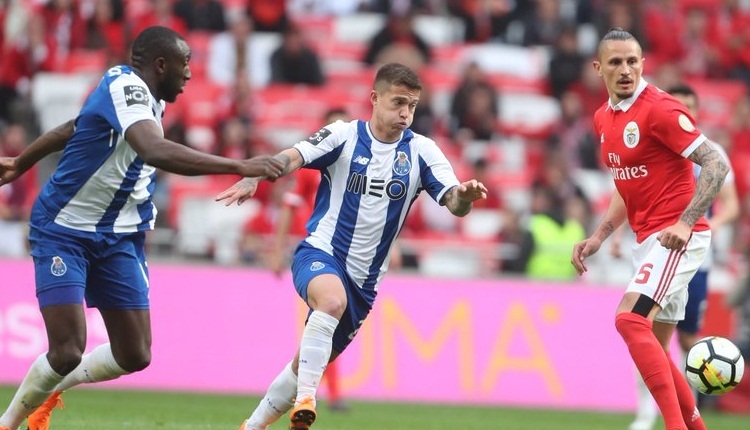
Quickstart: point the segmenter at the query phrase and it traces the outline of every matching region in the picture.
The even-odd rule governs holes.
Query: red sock
[[[673,379],[670,362],[652,331],[652,322],[646,318],[634,313],[621,313],[616,316],[615,326],[628,347],[630,354],[645,383],[659,407],[665,422],[666,430],[687,430],[681,411]]]
[[[667,351],[665,351],[667,357],[670,364],[672,376],[675,386],[678,399],[680,406],[683,419],[689,430],[706,430],[706,427],[698,411],[692,388],[689,385],[684,375],[678,368]]]
[[[338,369],[335,361],[329,363],[326,368],[325,373],[326,382],[328,386],[328,401],[331,403],[336,403],[340,398],[340,394],[338,380]]]

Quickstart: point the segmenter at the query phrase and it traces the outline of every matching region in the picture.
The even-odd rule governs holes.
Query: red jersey
[[[696,128],[693,118],[685,106],[667,93],[641,80],[634,95],[614,106],[608,101],[594,114],[594,126],[596,134],[600,136],[602,161],[611,172],[617,189],[626,204],[628,220],[640,243],[650,235],[677,222],[693,197],[695,186],[692,162],[686,158],[707,138]],[[704,231],[710,228],[706,218],[701,216],[692,231]]]

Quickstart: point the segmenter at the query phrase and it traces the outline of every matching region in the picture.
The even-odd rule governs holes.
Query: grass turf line
[[[117,430],[128,429],[151,430],[235,430],[258,403],[259,398],[252,396],[203,394],[179,392],[123,391],[109,389],[77,387],[64,394],[65,409],[53,412],[51,430]],[[397,403],[383,403],[352,401],[350,412],[331,412],[327,408],[324,400],[319,405],[319,417],[312,429],[319,430],[431,430],[435,429],[482,430],[625,430],[633,418],[631,414],[513,408]],[[748,417],[705,412],[704,417],[710,430],[735,430],[747,426]],[[0,408],[4,408],[14,393],[14,387],[2,386],[0,390]],[[283,430],[289,423],[284,417],[272,426],[270,430]],[[662,428],[660,421],[654,428]]]

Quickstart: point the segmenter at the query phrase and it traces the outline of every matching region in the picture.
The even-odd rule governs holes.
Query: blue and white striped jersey
[[[298,143],[294,146],[301,154],[307,167],[321,169],[322,179],[318,191],[313,212],[307,226],[309,234],[305,239],[309,244],[332,255],[345,264],[349,275],[362,288],[374,290],[387,269],[389,250],[403,224],[411,205],[423,189],[438,203],[445,192],[459,183],[451,165],[433,140],[406,129],[398,143],[383,143],[374,138],[367,122],[355,120],[347,123],[339,121],[326,126],[306,140]]]
[[[125,131],[134,123],[144,120],[156,121],[160,128],[165,102],[155,99],[150,93],[146,83],[127,66],[114,66],[106,72],[98,85],[87,98],[76,120],[74,134],[66,145],[56,170],[41,191],[34,207],[37,216],[44,216],[63,226],[76,230],[92,232],[127,233],[153,229],[156,210],[152,202],[155,168],[144,163],[124,139]]]

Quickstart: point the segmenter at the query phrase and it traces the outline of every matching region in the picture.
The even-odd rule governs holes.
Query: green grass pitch
[[[64,393],[65,408],[53,414],[51,430],[117,430],[128,429],[151,430],[235,430],[257,404],[259,398],[249,396],[162,392],[122,391],[98,388],[77,388]],[[626,430],[632,418],[631,414],[490,407],[475,407],[431,404],[383,403],[350,401],[351,410],[347,412],[330,412],[322,400],[319,404],[319,417],[313,429],[320,430],[534,430]],[[747,427],[748,417],[705,412],[704,416],[709,430],[735,430]],[[13,394],[14,387],[0,387],[0,407],[4,408]],[[271,430],[284,430],[288,422],[283,419],[271,426]],[[655,429],[663,428],[660,422]]]

